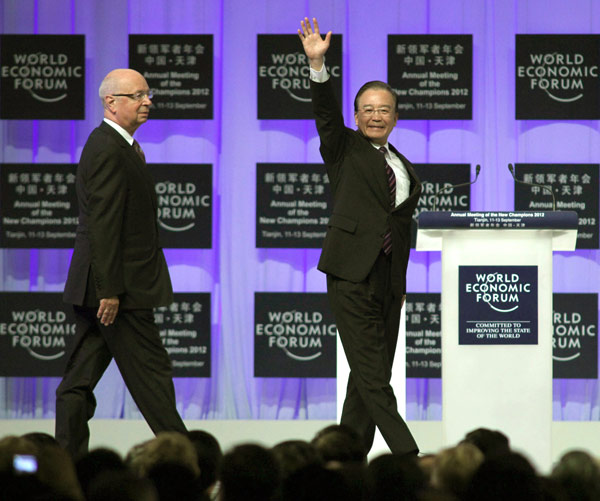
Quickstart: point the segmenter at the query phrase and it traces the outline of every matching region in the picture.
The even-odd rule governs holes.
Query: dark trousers
[[[377,426],[393,454],[418,453],[418,447],[405,422],[398,412],[396,399],[390,383],[392,366],[397,342],[402,298],[394,296],[391,286],[391,258],[381,252],[367,278],[358,284],[328,275],[327,280],[328,295],[350,369],[347,391],[340,422],[354,429],[363,437],[365,450],[369,451],[373,443],[375,428]]]
[[[175,393],[172,378],[172,369],[169,357],[163,346],[151,309],[119,311],[114,323],[109,326],[102,325],[96,317],[97,307],[74,306],[76,321],[77,342],[66,367],[64,377],[56,391],[56,439],[76,460],[88,452],[89,435],[88,420],[94,416],[96,402],[93,391],[114,356],[114,358],[127,387],[140,411],[155,434],[161,431],[187,432],[185,426],[176,408]]]

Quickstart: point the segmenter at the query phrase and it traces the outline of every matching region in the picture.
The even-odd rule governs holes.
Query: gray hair
[[[101,83],[99,89],[99,97],[102,99],[107,96],[115,92],[118,83],[117,79],[113,76],[108,75]]]
[[[106,106],[104,98],[108,95],[114,94],[118,89],[120,82],[120,75],[113,70],[108,74],[106,76],[100,84],[98,93],[104,107]]]

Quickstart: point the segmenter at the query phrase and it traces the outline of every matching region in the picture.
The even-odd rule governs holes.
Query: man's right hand
[[[317,71],[320,71],[324,63],[324,56],[329,47],[332,33],[330,30],[326,35],[324,40],[321,36],[316,18],[313,18],[314,30],[311,26],[309,19],[307,17],[301,21],[301,29],[298,29],[298,33],[303,45],[304,51],[310,62],[310,67]]]
[[[97,318],[99,318],[101,323],[106,326],[111,325],[114,321],[117,315],[119,307],[119,297],[112,297],[110,298],[106,298],[100,299],[100,306],[97,313]]]

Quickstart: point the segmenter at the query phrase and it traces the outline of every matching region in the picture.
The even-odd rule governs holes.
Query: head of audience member
[[[31,432],[21,436],[26,439],[32,443],[37,447],[48,446],[60,446],[55,438],[55,437],[47,433],[41,432]]]
[[[160,501],[203,501],[209,499],[207,493],[199,487],[198,477],[191,472],[189,468],[178,463],[172,462],[162,462],[151,467],[147,474],[148,479],[150,479],[156,489]]]
[[[510,445],[508,437],[500,431],[483,428],[478,428],[468,433],[463,440],[463,442],[467,442],[472,444],[479,448],[483,455],[487,459],[493,456],[502,455],[510,452]]]
[[[27,489],[30,499],[43,499],[38,496],[48,496],[48,499],[56,499],[83,500],[83,495],[77,480],[73,463],[68,453],[56,445],[39,445],[24,437],[8,436],[0,440],[0,472],[2,477],[3,495],[10,500],[12,490],[17,493],[22,489]],[[24,494],[20,494],[14,499],[28,499]]]
[[[6,499],[33,499],[44,494],[48,490],[37,477],[37,448],[29,441],[24,438],[16,436],[5,436],[0,441],[0,483],[1,495]],[[29,470],[26,463],[34,465],[30,472]],[[23,468],[18,464],[21,459],[24,463]],[[17,460],[15,464],[15,457]]]
[[[161,432],[154,438],[133,447],[128,453],[125,460],[126,464],[131,468],[134,473],[141,477],[146,476],[151,468],[160,463],[177,463],[186,467],[198,478],[200,471],[198,465],[196,450],[189,439],[183,434],[176,432]]]
[[[428,454],[422,454],[417,457],[417,462],[419,466],[423,472],[426,478],[428,483],[430,483],[434,465],[436,457],[436,454],[426,453]]]
[[[279,499],[281,488],[281,472],[274,454],[268,449],[257,444],[242,444],[227,452],[223,457],[219,474],[221,485],[221,501],[270,501]]]
[[[0,472],[12,472],[14,467],[14,459],[16,455],[27,456],[36,456],[38,448],[30,441],[23,437],[9,435],[0,439]]]
[[[271,449],[281,469],[281,473],[284,480],[296,471],[309,465],[322,465],[323,461],[313,445],[308,442],[300,440],[291,440],[280,442]]]
[[[571,501],[579,498],[571,498],[566,492],[562,485],[550,476],[540,476],[539,478],[541,483],[542,495],[542,499],[545,501]]]
[[[455,496],[449,493],[439,491],[429,487],[420,493],[418,497],[415,501],[463,501]]]
[[[350,427],[341,424],[327,426],[316,434],[311,443],[315,448],[326,464],[333,462],[342,464],[352,462],[365,463],[367,456],[360,435]]]
[[[76,470],[71,455],[64,449],[56,445],[48,445],[39,447],[38,458],[38,474],[41,481],[55,492],[61,495],[74,499],[83,499],[84,497],[76,474]]]
[[[474,473],[479,467],[484,460],[484,455],[475,445],[465,442],[453,447],[442,450],[436,456],[433,465],[431,480],[431,485],[438,490],[456,495],[458,498],[464,495]]]
[[[467,501],[479,501],[483,500],[490,501],[540,501],[544,499],[542,483],[531,463],[521,454],[512,452],[502,455],[498,455],[486,458],[474,474],[463,498]]]
[[[87,501],[161,501],[154,486],[150,480],[146,478],[140,478],[128,469],[119,471],[106,471],[98,475],[90,484],[87,497]]]
[[[283,487],[282,499],[286,501],[349,501],[360,500],[361,492],[352,488],[348,481],[348,477],[343,473],[342,468],[327,468],[319,464],[313,463],[305,466],[293,472],[284,480]]]
[[[117,472],[126,470],[125,463],[119,454],[111,449],[103,448],[98,448],[89,452],[77,461],[75,465],[78,480],[85,495],[87,496],[91,484],[100,474],[111,471]]]
[[[600,500],[600,468],[597,462],[591,455],[584,451],[578,450],[565,453],[554,467],[551,473],[550,478],[557,482],[563,489],[570,500],[585,501]]]
[[[416,499],[427,488],[427,477],[418,464],[416,457],[410,457],[388,454],[384,454],[377,457],[371,461],[367,467],[368,500],[377,501],[382,501],[404,499]]]
[[[329,469],[333,469],[341,473],[350,491],[350,495],[346,499],[349,501],[365,501],[368,492],[367,473],[367,463],[355,462],[349,462],[338,466],[335,462],[334,464],[329,466],[325,466]]]
[[[199,487],[210,494],[214,488],[217,481],[217,475],[223,455],[222,450],[218,441],[212,434],[202,430],[192,430],[188,432],[187,436],[196,450],[198,465],[200,470]]]

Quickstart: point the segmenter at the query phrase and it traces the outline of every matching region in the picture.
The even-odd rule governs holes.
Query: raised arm
[[[301,21],[301,29],[298,29],[298,34],[302,42],[305,53],[310,63],[311,68],[317,71],[321,70],[324,63],[324,57],[329,47],[332,33],[331,31],[327,32],[325,39],[321,38],[319,27],[316,18],[313,18],[314,29],[313,29],[307,16],[305,19]]]

